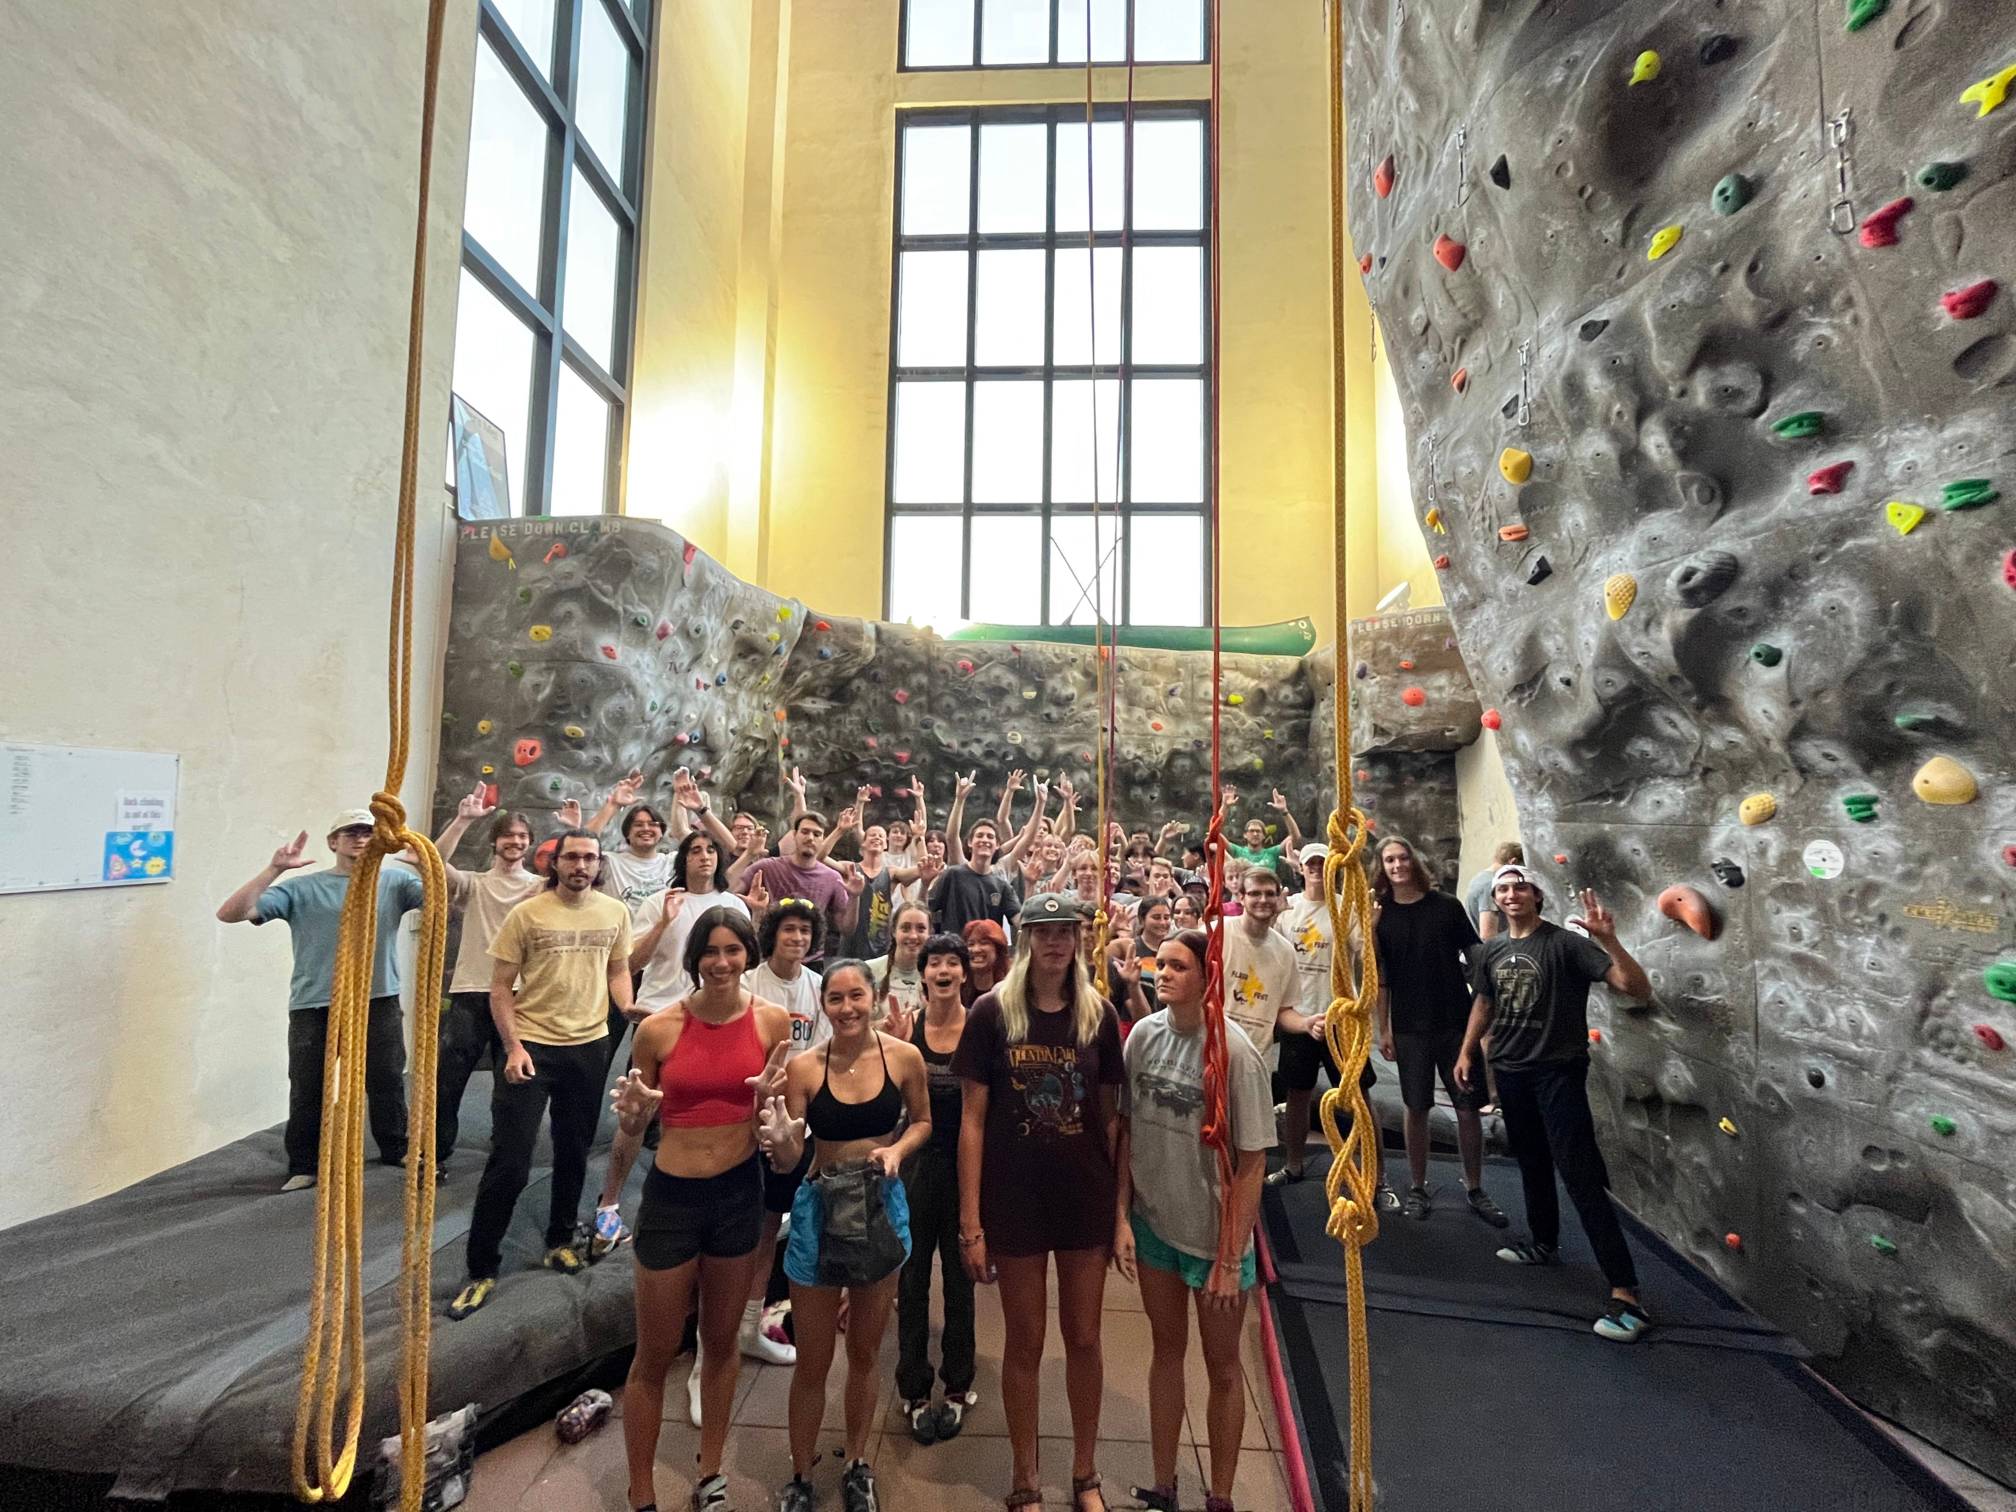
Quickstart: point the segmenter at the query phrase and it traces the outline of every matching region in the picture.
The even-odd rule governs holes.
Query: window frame
[[[532,332],[534,351],[524,435],[524,494],[513,501],[516,517],[541,518],[550,516],[562,371],[567,367],[609,406],[601,513],[615,513],[621,500],[630,370],[634,356],[638,256],[657,0],[637,0],[638,16],[630,0],[555,0],[554,47],[550,80],[491,0],[478,0],[478,46],[487,45],[547,128],[545,190],[540,210],[541,246],[537,290],[528,290],[463,227],[460,265]],[[609,368],[591,355],[565,326],[565,288],[576,168],[617,226],[618,249]],[[588,6],[600,7],[630,54],[632,94],[626,105],[622,161],[611,172],[581,130],[574,100],[580,71],[583,23]]]
[[[1050,15],[1049,60],[1017,63],[983,63],[984,13],[989,0],[974,0],[973,43],[969,61],[958,63],[913,65],[906,62],[911,0],[898,0],[897,72],[901,73],[942,73],[984,71],[1021,71],[1063,68],[1081,70],[1086,66],[1083,60],[1059,61],[1062,0],[1048,0]],[[1135,66],[1188,68],[1208,65],[1211,60],[1211,40],[1209,20],[1209,0],[1205,0],[1200,55],[1195,59],[1135,61]],[[1111,60],[1093,60],[1093,67],[1126,67],[1133,53],[1136,36],[1136,13],[1139,0],[1126,0],[1125,30],[1128,56]],[[1088,7],[1096,0],[1086,0]]]
[[[1160,101],[1132,106],[1132,120],[1195,120],[1202,131],[1199,168],[1203,225],[1197,231],[1133,230],[1135,138],[1124,136],[1121,202],[1127,247],[1192,246],[1200,252],[1200,358],[1196,364],[1133,363],[1133,265],[1124,258],[1120,283],[1120,349],[1117,362],[1056,364],[1057,252],[1122,246],[1122,232],[1057,231],[1057,125],[1083,125],[1084,104],[1018,104],[964,107],[907,107],[899,110],[895,143],[885,448],[882,617],[892,619],[894,524],[900,515],[960,516],[959,617],[970,620],[972,600],[972,521],[979,515],[1038,518],[1042,525],[1037,624],[1051,626],[1052,520],[1056,516],[1091,518],[1091,504],[1053,501],[1054,390],[1058,381],[1115,380],[1119,434],[1113,444],[1120,484],[1118,500],[1101,496],[1098,513],[1123,522],[1115,566],[1119,603],[1103,605],[1105,622],[1133,626],[1132,581],[1133,520],[1138,516],[1196,517],[1203,525],[1199,563],[1200,623],[1209,625],[1211,604],[1213,490],[1216,482],[1216,386],[1210,313],[1213,141],[1208,101]],[[1145,376],[1200,379],[1201,496],[1198,503],[1132,502],[1131,384]],[[1037,380],[1043,384],[1040,504],[973,503],[975,383],[1000,379]],[[964,383],[965,423],[962,502],[899,503],[895,500],[898,384],[922,379]],[[979,252],[1034,248],[1045,252],[1044,359],[1036,365],[979,367],[975,362]],[[904,252],[961,249],[967,252],[965,364],[905,368],[898,362]],[[981,127],[1017,123],[1046,125],[1045,227],[1041,232],[980,232]],[[904,234],[901,226],[907,129],[913,125],[969,125],[968,227],[964,233]],[[1127,106],[1095,105],[1094,122],[1128,120]],[[1092,463],[1105,483],[1095,442]],[[1087,136],[1087,156],[1096,153],[1093,137]]]

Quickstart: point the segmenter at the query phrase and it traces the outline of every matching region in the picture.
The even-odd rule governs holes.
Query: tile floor
[[[956,1441],[924,1448],[910,1439],[894,1398],[895,1330],[892,1322],[885,1342],[877,1427],[869,1445],[885,1512],[983,1512],[1000,1507],[1011,1464],[998,1392],[1002,1325],[997,1291],[984,1287],[976,1291],[977,1389],[983,1399]],[[628,1506],[621,1423],[614,1419],[581,1445],[561,1445],[549,1425],[530,1431],[480,1458],[466,1507],[472,1512],[619,1512]],[[1099,1466],[1115,1509],[1133,1504],[1127,1488],[1150,1478],[1145,1367],[1151,1348],[1135,1288],[1111,1277],[1104,1330],[1106,1373]],[[738,1512],[761,1512],[790,1473],[785,1414],[789,1369],[744,1362],[724,1468]],[[1289,1512],[1290,1504],[1255,1319],[1249,1311],[1244,1365],[1248,1399],[1242,1456],[1232,1499],[1241,1512]],[[1069,1506],[1070,1444],[1061,1347],[1053,1319],[1042,1371],[1039,1429],[1044,1506]],[[686,1422],[686,1360],[680,1360],[668,1381],[657,1490],[664,1512],[684,1509],[698,1434]],[[1188,1404],[1178,1463],[1179,1497],[1186,1508],[1201,1507],[1204,1494],[1202,1451],[1203,1369],[1193,1336]],[[839,1506],[841,1386],[845,1362],[836,1360],[813,1480],[823,1508]]]

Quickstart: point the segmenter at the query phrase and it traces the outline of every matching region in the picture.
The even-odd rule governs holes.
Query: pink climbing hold
[[[2011,588],[2016,590],[2016,549],[2011,549],[2003,558],[2002,569],[2004,581]]]
[[[1448,570],[1451,565],[1451,558],[1446,554],[1440,554],[1433,561],[1433,566],[1438,570]]]
[[[683,746],[689,743],[690,737],[688,733],[683,731],[677,733],[674,738],[677,745]]]
[[[896,689],[893,694],[894,701],[900,705],[907,704],[910,695],[905,689]]]
[[[1940,301],[1947,314],[1955,320],[1971,320],[1983,314],[1994,299],[1999,287],[1997,281],[1990,279],[1942,295]]]
[[[1854,462],[1848,461],[1829,465],[1810,474],[1807,480],[1810,495],[1833,495],[1841,492],[1847,476],[1854,468]]]
[[[1426,701],[1426,692],[1418,686],[1411,686],[1403,690],[1401,697],[1404,704],[1410,707],[1422,707]]]
[[[956,664],[957,668],[962,674],[971,675],[975,670],[975,665],[971,660],[965,659],[961,659]]]
[[[1438,235],[1433,247],[1434,257],[1450,272],[1458,271],[1463,264],[1467,255],[1467,247],[1462,243],[1456,241],[1447,235]]]
[[[618,659],[618,649],[612,644],[604,643],[599,648],[602,655],[611,661]]]
[[[1492,708],[1483,711],[1480,720],[1483,727],[1495,731],[1502,727],[1502,716],[1499,710]]]
[[[697,553],[697,546],[691,542],[687,542],[683,550],[683,558],[684,564],[690,567]]]
[[[1393,157],[1389,154],[1376,168],[1373,178],[1373,186],[1378,197],[1384,199],[1389,197],[1395,184],[1395,165]]]
[[[1898,224],[1915,206],[1914,198],[1906,196],[1888,204],[1867,216],[1861,228],[1859,238],[1865,248],[1879,248],[1895,245],[1899,239]]]
[[[907,764],[910,758],[910,751],[900,749],[893,752],[895,760],[900,764]]]
[[[2002,858],[2005,865],[2016,869],[2016,843],[2003,846]]]
[[[668,620],[661,619],[656,626],[655,633],[656,639],[661,641],[669,637],[672,632],[672,627]]]
[[[879,742],[876,736],[870,735],[865,738],[866,748],[872,751],[878,748]]]
[[[1371,253],[1365,253],[1360,256],[1358,264],[1362,276],[1370,276],[1373,260]]]
[[[2006,1042],[2002,1034],[1990,1024],[1978,1024],[1973,1026],[1973,1032],[1983,1047],[1992,1052],[2000,1052],[2006,1048]]]

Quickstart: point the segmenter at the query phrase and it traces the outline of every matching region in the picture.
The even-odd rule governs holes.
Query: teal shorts
[[[1129,1221],[1135,1238],[1137,1264],[1178,1275],[1191,1290],[1201,1290],[1207,1285],[1213,1265],[1212,1261],[1176,1250],[1165,1242],[1138,1213],[1130,1212]],[[1239,1285],[1242,1291],[1254,1287],[1257,1279],[1256,1252],[1250,1246],[1240,1262]]]

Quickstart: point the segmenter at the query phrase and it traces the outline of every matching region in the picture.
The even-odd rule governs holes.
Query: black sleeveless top
[[[902,1093],[889,1073],[881,1036],[877,1033],[876,1042],[883,1066],[884,1086],[874,1097],[859,1103],[843,1102],[830,1090],[830,1043],[821,1087],[807,1106],[806,1119],[808,1130],[817,1139],[834,1143],[875,1138],[894,1133],[900,1124],[904,1110]]]
[[[956,1051],[940,1053],[930,1048],[926,1036],[924,1014],[920,1011],[913,1026],[911,1042],[922,1054],[927,1069],[927,1087],[932,1125],[930,1145],[956,1161],[963,1102],[960,1080],[951,1067]]]

